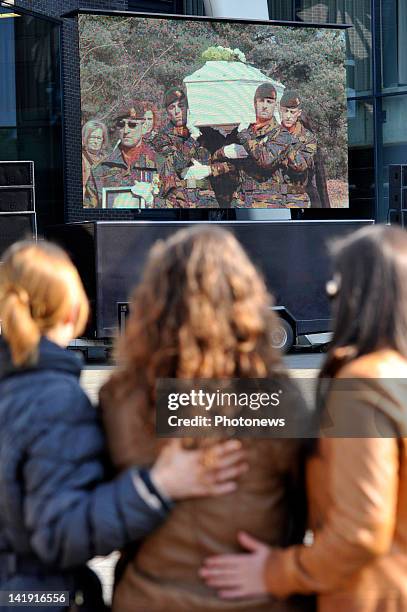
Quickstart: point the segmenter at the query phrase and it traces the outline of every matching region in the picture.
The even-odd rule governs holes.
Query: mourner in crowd
[[[217,590],[221,598],[233,605],[242,605],[242,599],[269,594],[283,600],[295,593],[317,594],[319,612],[390,612],[407,610],[407,266],[407,234],[403,229],[372,225],[353,234],[334,246],[334,278],[326,287],[333,302],[334,325],[333,340],[321,371],[317,405],[320,412],[322,436],[307,463],[306,476],[310,527],[313,533],[312,545],[301,544],[287,548],[271,547],[248,533],[239,533],[239,542],[247,553],[214,557],[207,560],[201,574],[209,586]]]
[[[118,353],[121,366],[102,390],[100,400],[112,462],[120,472],[135,463],[151,464],[168,441],[157,436],[155,429],[155,389],[158,378],[202,379],[273,378],[285,387],[291,385],[278,352],[272,348],[271,338],[278,323],[270,306],[271,300],[262,279],[236,239],[228,232],[215,227],[195,228],[179,232],[152,248],[142,279],[133,296],[128,323]],[[168,519],[153,533],[126,550],[116,574],[117,580],[113,600],[113,612],[178,612],[182,610],[190,612],[280,612],[313,610],[313,599],[295,598],[283,603],[260,597],[231,605],[217,597],[215,591],[206,586],[197,574],[203,558],[209,554],[237,552],[236,531],[243,528],[265,538],[269,545],[279,546],[302,541],[306,518],[302,472],[305,448],[302,440],[260,439],[245,439],[243,446],[250,471],[240,477],[236,491],[220,499],[187,500],[177,503]],[[214,437],[182,439],[183,448],[204,448],[209,464],[213,459]],[[300,397],[289,406],[294,419],[308,419],[306,408]],[[229,416],[239,415],[240,406],[229,406]]]
[[[0,593],[67,592],[68,600],[55,599],[45,608],[50,612],[65,612],[69,609],[84,612],[101,612],[105,609],[99,581],[85,563],[96,555],[105,555],[143,537],[165,520],[176,498],[226,494],[236,489],[235,480],[245,469],[238,441],[218,445],[212,466],[205,466],[203,450],[183,450],[178,443],[168,445],[147,470],[131,466],[115,479],[109,471],[103,434],[97,412],[80,386],[81,364],[76,355],[65,349],[68,343],[83,332],[88,318],[88,301],[78,273],[66,254],[56,246],[43,242],[37,243],[16,243],[4,255],[0,275],[0,318],[2,322],[2,337],[0,341]],[[14,610],[15,604],[8,605],[3,597],[0,606],[3,612]]]
[[[149,102],[144,102],[142,105],[144,109],[144,138],[146,141],[151,140],[155,137],[158,132],[159,128],[159,123],[158,114],[156,109],[154,105]]]
[[[107,155],[109,144],[108,132],[106,126],[103,122],[96,120],[91,120],[84,124],[82,131],[82,175],[83,193],[85,192],[85,188],[92,169],[95,166]]]

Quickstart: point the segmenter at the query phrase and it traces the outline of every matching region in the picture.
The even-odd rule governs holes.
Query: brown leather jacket
[[[307,471],[307,487],[311,527],[314,532],[314,543],[309,547],[297,546],[271,553],[266,574],[269,590],[282,598],[293,593],[318,593],[318,611],[323,612],[401,612],[407,610],[407,361],[394,351],[382,350],[355,360],[341,369],[337,378],[352,379],[352,394],[348,399],[356,421],[363,414],[377,412],[381,415],[380,427],[386,428],[388,437],[364,438],[321,438],[318,453],[309,461]],[[331,392],[327,402],[327,411],[333,419],[344,409],[344,400],[339,393]]]
[[[133,553],[115,590],[113,600],[113,612],[273,612],[314,610],[314,601],[309,598],[298,597],[282,602],[270,598],[239,602],[220,601],[199,577],[198,571],[206,557],[210,555],[238,551],[237,530],[245,530],[275,546],[286,546],[291,543],[302,541],[306,514],[303,481],[300,474],[304,465],[303,444],[295,440],[273,440],[255,439],[243,442],[248,454],[249,472],[241,478],[237,492],[222,497],[185,500],[177,503],[165,523],[143,541]],[[143,424],[138,413],[136,397],[130,397],[120,407],[113,402],[109,382],[101,391],[101,405],[110,453],[116,468],[122,469],[129,465],[151,464],[157,455],[157,439]]]

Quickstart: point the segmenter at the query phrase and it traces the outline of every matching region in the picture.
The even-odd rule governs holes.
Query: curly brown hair
[[[262,278],[232,233],[216,227],[201,226],[179,231],[166,240],[157,242],[150,251],[142,280],[133,293],[126,331],[119,341],[117,355],[119,367],[108,384],[109,393],[117,403],[132,396],[145,424],[153,421],[152,409],[155,399],[155,383],[158,378],[263,378],[283,368],[280,354],[271,345],[271,334],[276,324],[276,316],[271,309],[272,301]]]

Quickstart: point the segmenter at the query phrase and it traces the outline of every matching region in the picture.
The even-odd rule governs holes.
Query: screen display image
[[[81,82],[83,206],[94,209],[183,208],[331,208],[348,207],[348,150],[344,30],[339,29],[289,26],[263,23],[81,14],[79,18]]]

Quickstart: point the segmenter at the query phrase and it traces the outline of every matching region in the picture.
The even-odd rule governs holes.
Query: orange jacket
[[[341,369],[337,378],[350,380],[351,391],[345,407],[343,395],[331,391],[328,397],[326,409],[333,421],[340,419],[344,409],[351,410],[356,422],[362,416],[379,411],[380,428],[385,428],[389,437],[363,438],[321,438],[316,455],[309,460],[307,471],[307,488],[311,528],[314,534],[312,546],[294,546],[284,550],[276,550],[271,553],[266,570],[266,578],[270,592],[283,598],[293,593],[318,593],[318,611],[323,612],[407,612],[407,361],[394,351],[382,350],[355,360]]]

